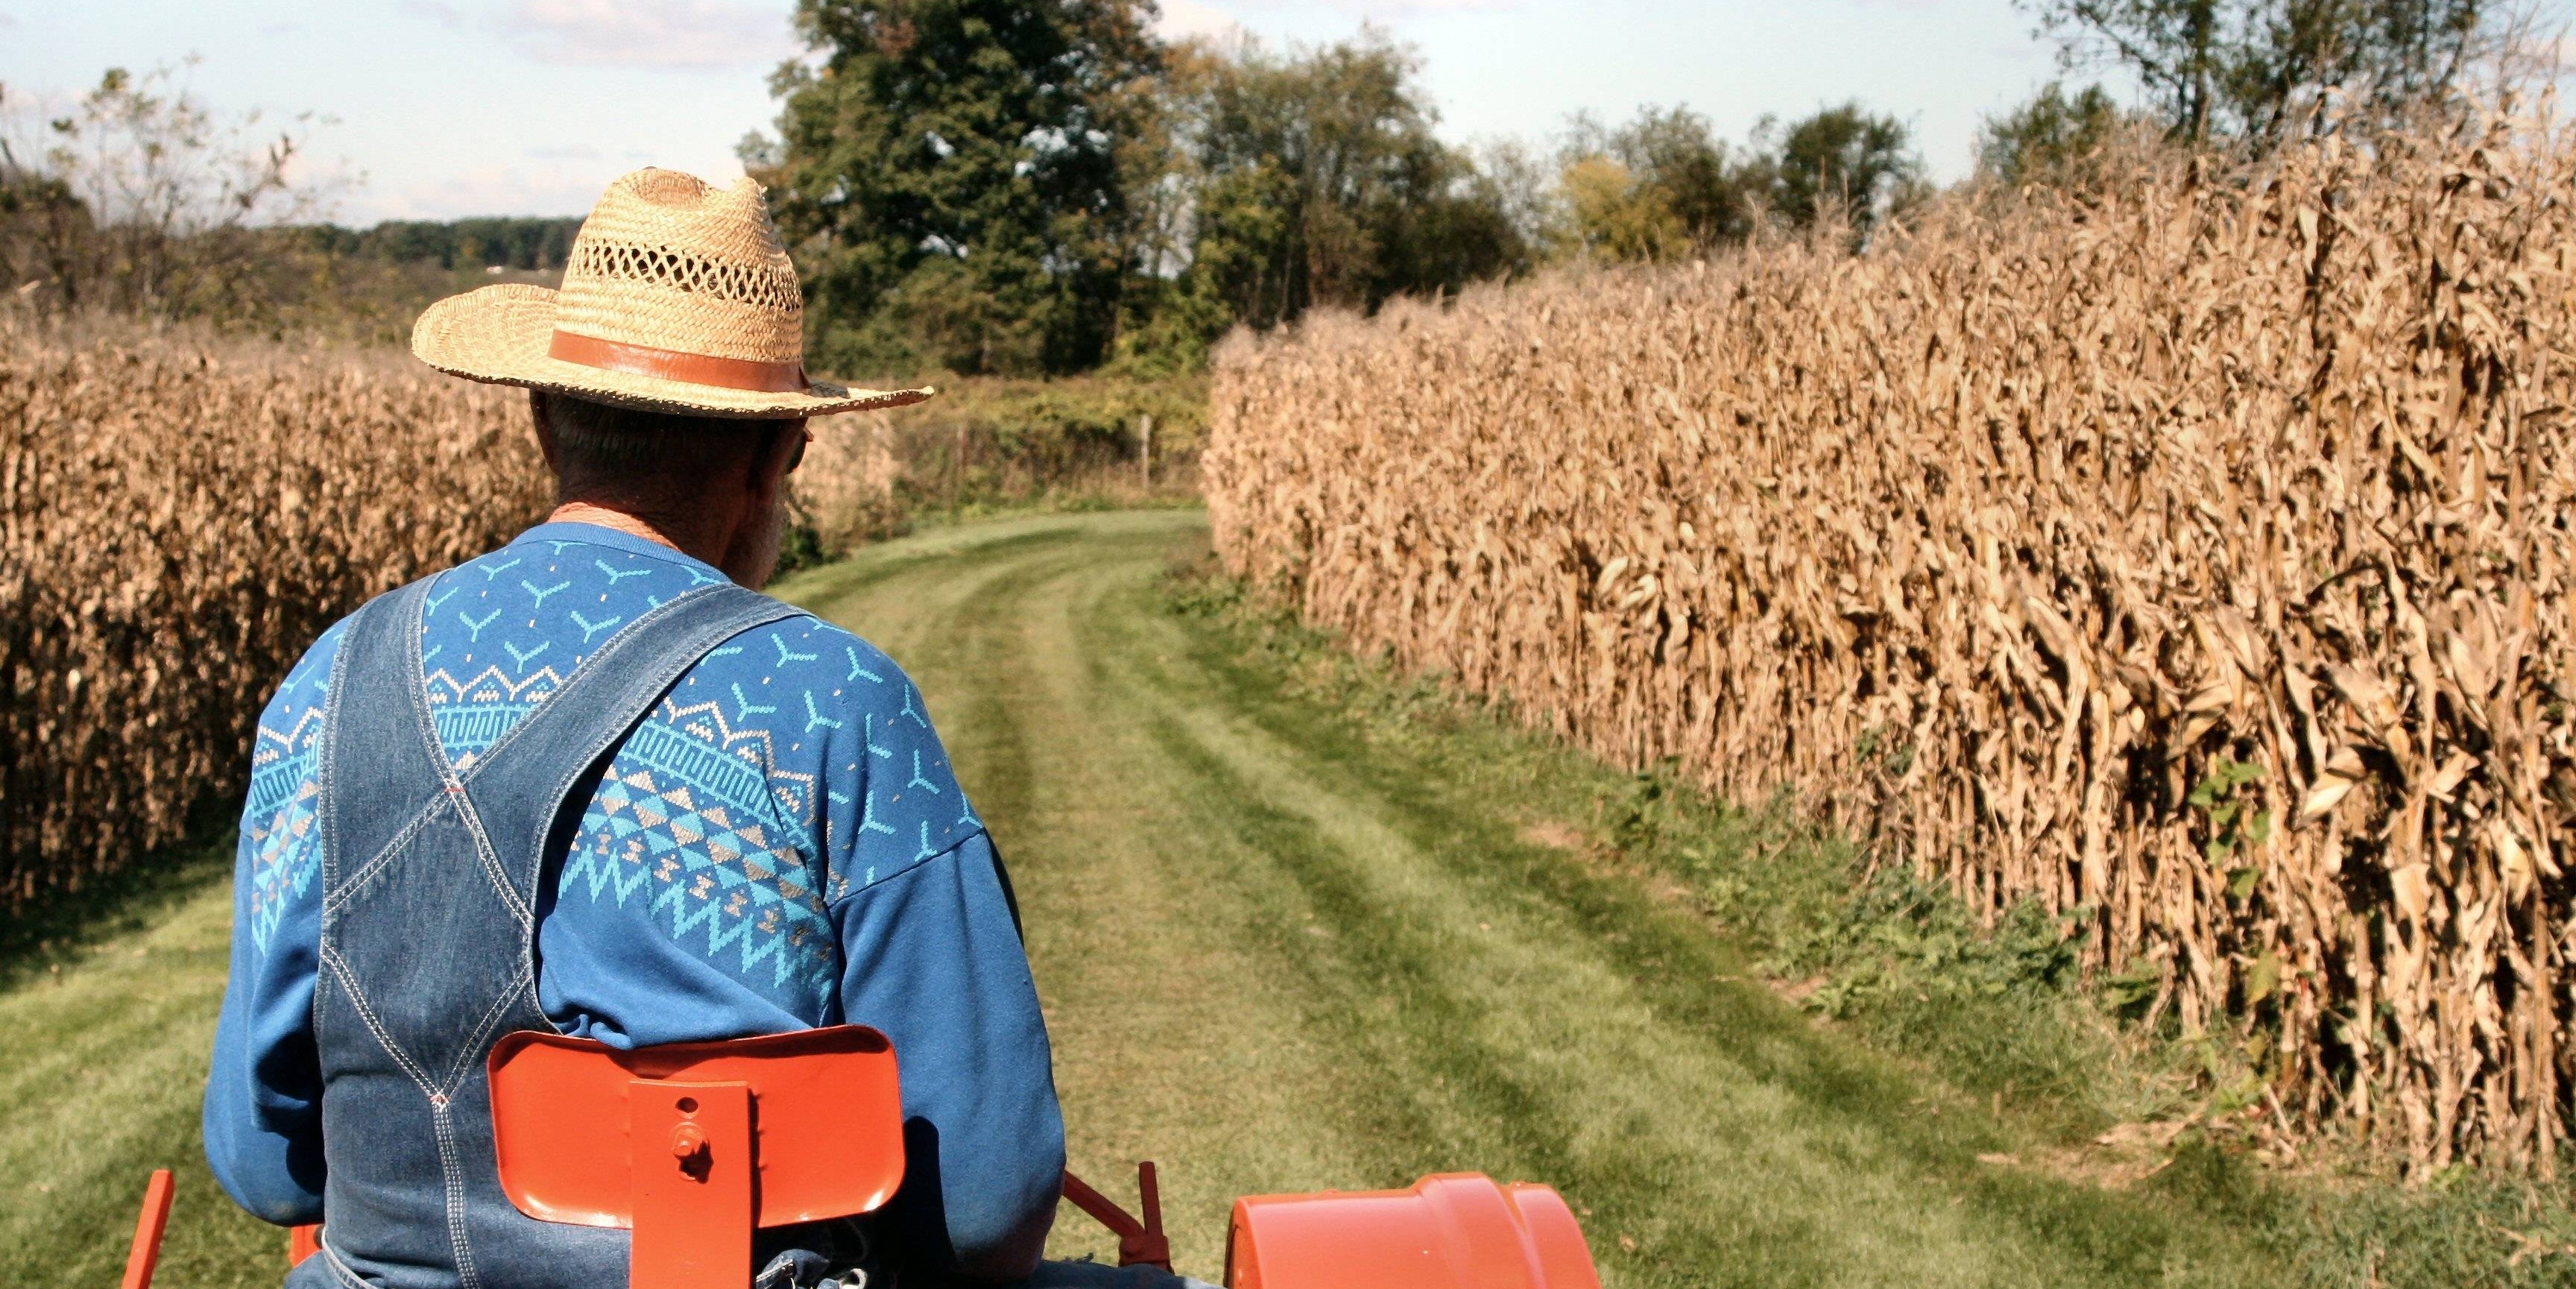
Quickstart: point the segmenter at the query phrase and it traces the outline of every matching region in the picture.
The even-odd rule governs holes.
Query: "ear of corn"
[[[1232,343],[1220,354],[1205,472],[1218,547],[1232,569],[1293,597],[1308,620],[1484,695],[1624,765],[1677,756],[1712,791],[1746,802],[1786,790],[1895,860],[1938,874],[1989,917],[2024,899],[2077,915],[2092,968],[2136,984],[2186,1029],[2259,1035],[2257,1113],[2305,1128],[2333,1127],[2431,1166],[2469,1154],[2550,1170],[2569,1106],[2570,817],[2576,813],[2569,567],[2576,412],[2576,143],[2494,118],[2443,134],[2297,147],[2250,175],[2152,167],[2087,199],[1950,200],[1857,258],[1820,243],[1767,245],[1705,267],[1569,276]]]

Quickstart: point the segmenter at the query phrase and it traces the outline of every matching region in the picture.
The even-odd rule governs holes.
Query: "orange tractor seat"
[[[550,1033],[518,1032],[500,1039],[487,1061],[500,1187],[518,1209],[539,1221],[631,1229],[630,1289],[748,1289],[754,1230],[869,1213],[891,1199],[904,1174],[900,1088],[894,1051],[884,1035],[866,1027],[841,1026],[763,1037],[623,1050]],[[1233,1289],[1600,1289],[1576,1218],[1552,1188],[1531,1184],[1499,1185],[1479,1173],[1427,1176],[1409,1190],[1244,1197],[1233,1206],[1225,1282]],[[1067,1172],[1064,1195],[1120,1237],[1120,1265],[1171,1266],[1152,1163],[1140,1166],[1141,1222]],[[148,1189],[125,1289],[148,1289],[171,1194],[166,1171]],[[290,1239],[291,1263],[317,1251],[317,1228],[298,1227]]]
[[[543,1221],[633,1229],[630,1289],[740,1289],[750,1281],[753,1230],[868,1213],[891,1199],[903,1176],[902,1110],[895,1053],[884,1035],[868,1027],[841,1026],[762,1037],[620,1050],[594,1041],[523,1030],[502,1037],[488,1058],[495,1149],[502,1190],[523,1213]]]

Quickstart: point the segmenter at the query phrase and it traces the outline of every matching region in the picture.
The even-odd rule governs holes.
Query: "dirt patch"
[[[1819,975],[1799,981],[1770,980],[1766,982],[1774,993],[1791,1004],[1803,1006],[1805,1002],[1828,982],[1828,977]]]
[[[2172,1161],[2173,1142],[2189,1124],[2188,1119],[2163,1122],[2121,1124],[2081,1145],[2038,1149],[2028,1152],[2027,1166],[2071,1181],[2108,1190],[2123,1190],[2164,1170]]]
[[[1585,834],[1572,826],[1556,820],[1542,820],[1527,825],[1520,830],[1520,838],[1526,842],[1555,849],[1570,851],[1584,849],[1588,843]]]

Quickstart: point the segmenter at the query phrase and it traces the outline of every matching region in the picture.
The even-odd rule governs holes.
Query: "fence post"
[[[1152,484],[1152,441],[1154,418],[1151,414],[1140,415],[1140,444],[1139,455],[1141,482],[1144,489],[1150,491]]]

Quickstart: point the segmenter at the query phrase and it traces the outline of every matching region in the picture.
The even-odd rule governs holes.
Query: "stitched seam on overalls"
[[[676,682],[704,660],[705,651],[743,634],[801,614],[801,610],[774,601],[766,604],[746,604],[746,611],[736,617],[719,619],[710,624],[712,639],[665,682],[665,687]],[[583,745],[586,754],[569,762],[571,766],[552,787],[548,798],[560,806],[570,794],[573,785],[615,745],[632,733],[635,723],[599,731]],[[530,880],[532,889],[542,881],[546,837],[539,836],[530,857]],[[690,592],[694,595],[714,594],[714,590]],[[685,596],[664,605],[678,604]],[[721,634],[714,634],[713,628],[721,628]]]
[[[383,1049],[427,1095],[442,1095],[441,1091],[409,1054],[390,1036],[355,980],[354,975],[335,949],[326,942],[321,951],[322,962],[339,978],[339,985],[349,996],[352,1008]]]
[[[375,1289],[352,1269],[329,1247],[327,1232],[317,1241],[320,1255],[326,1260],[325,1265],[343,1285],[351,1289]]]
[[[439,810],[446,805],[446,793],[442,792],[424,805],[384,847],[345,882],[333,888],[326,882],[324,905],[326,912],[335,912],[345,907],[354,894],[393,862],[434,818]]]
[[[741,611],[717,618],[704,628],[710,637],[673,671],[662,687],[668,688],[704,660],[705,652],[739,635],[802,614],[801,610],[764,597],[745,601]],[[598,730],[581,745],[584,755],[574,758],[544,798],[559,810],[580,778],[625,737],[631,734],[636,721]],[[710,587],[673,598],[619,634],[628,641],[646,637],[626,634],[692,598],[724,594],[728,587]],[[542,1005],[535,992],[535,938],[532,919],[524,925],[520,950],[523,969],[530,981],[531,1003]],[[534,893],[542,884],[547,838],[542,830],[532,841],[528,862],[529,889]],[[616,666],[615,643],[583,665],[583,671],[604,665]],[[468,778],[495,763],[496,757],[488,755],[473,766]],[[544,715],[542,710],[513,728],[513,736]],[[549,1028],[561,1029],[547,1016]],[[563,698],[564,690],[557,690],[554,699]],[[649,715],[649,706],[637,721]]]
[[[405,690],[409,705],[416,717],[416,727],[431,765],[435,767],[443,784],[455,782],[456,770],[436,732],[435,725],[428,712],[426,675],[418,674],[417,662],[401,673],[406,679]],[[401,656],[418,659],[425,641],[427,590],[434,584],[437,574],[423,583],[423,593],[413,598],[411,615],[404,636],[410,643],[410,650]]]
[[[631,642],[644,637],[646,627],[674,614],[679,606],[721,593],[733,584],[726,583],[693,589],[665,602],[624,627],[555,691],[549,696],[548,704],[568,690],[582,675],[607,664],[613,667],[619,654],[632,650]],[[518,721],[458,775],[460,782],[470,784],[550,709],[541,703],[538,708]]]
[[[533,926],[533,913],[512,884],[491,843],[487,832],[468,792],[458,783],[451,789],[461,818],[474,844],[478,864],[502,901],[523,930]]]
[[[479,1276],[474,1263],[466,1221],[463,1168],[456,1152],[450,1116],[450,1103],[444,1092],[431,1096],[434,1134],[440,1153],[451,1249],[456,1259],[462,1289],[479,1289]]]
[[[533,1004],[532,974],[524,964],[519,973],[500,993],[478,1021],[459,1051],[455,1063],[446,1073],[444,1086],[451,1088],[461,1087],[470,1076],[471,1068],[477,1054],[486,1050],[485,1042],[513,1003],[525,992],[529,993]]]
[[[317,821],[320,838],[323,899],[318,918],[317,948],[326,954],[336,935],[337,910],[331,898],[339,866],[338,811],[335,800],[337,745],[350,658],[368,610],[362,609],[336,644],[332,676],[326,685],[321,743],[316,759]],[[327,975],[318,977],[309,1016],[317,1053],[325,1049],[324,1019],[328,994],[336,981]]]
[[[461,820],[475,844],[477,859],[515,919],[524,926],[534,919],[526,901],[508,883],[507,876],[493,856],[480,820],[465,792],[462,779],[438,734],[428,701],[426,676],[405,685],[416,729],[440,776],[441,795],[453,799]],[[426,613],[415,617],[410,634],[414,654],[426,645]],[[502,742],[487,750],[478,763],[507,742],[506,734]],[[526,725],[523,718],[510,732]]]
[[[347,882],[339,880],[338,817],[334,787],[337,742],[344,696],[349,688],[349,667],[361,629],[372,626],[372,616],[390,611],[384,606],[388,600],[399,606],[407,597],[416,608],[425,599],[426,583],[415,583],[365,606],[344,631],[334,659],[334,674],[326,694],[323,752],[317,763],[317,787],[321,804],[324,861],[322,918],[325,940],[329,939],[337,915],[352,891],[423,825],[438,802],[432,799],[399,831],[395,840],[361,866],[360,872]]]

